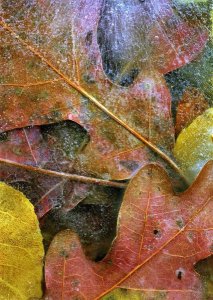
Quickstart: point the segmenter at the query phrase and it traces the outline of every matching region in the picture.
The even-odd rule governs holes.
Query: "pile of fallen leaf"
[[[205,261],[202,270],[207,276],[202,277],[195,271],[195,263],[211,256],[213,248],[212,239],[213,155],[212,137],[213,129],[213,110],[210,106],[211,86],[207,66],[210,59],[211,47],[209,22],[210,14],[210,3],[188,4],[178,0],[125,1],[101,0],[59,0],[11,1],[3,0],[0,4],[0,131],[0,272],[0,300],[43,299],[49,300],[116,299],[157,299],[192,300],[211,299],[213,295],[210,280],[212,259]]]

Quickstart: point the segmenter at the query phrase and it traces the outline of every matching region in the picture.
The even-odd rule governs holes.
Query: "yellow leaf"
[[[181,166],[183,173],[190,181],[194,181],[193,180],[207,161],[213,159],[213,107],[204,112],[201,116],[197,117],[187,128],[183,129],[177,139],[174,149],[174,155],[179,162]]]
[[[36,299],[41,298],[42,294],[41,284],[42,278],[42,272],[44,251],[43,248],[42,239],[36,215],[35,215],[33,206],[27,198],[20,192],[9,186],[4,183],[0,182],[0,300],[7,300],[5,299],[15,300]]]

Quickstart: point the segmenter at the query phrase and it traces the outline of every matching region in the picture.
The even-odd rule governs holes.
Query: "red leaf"
[[[125,179],[130,177],[142,166],[153,159],[152,153],[126,130],[112,120],[87,100],[85,96],[92,101],[97,98],[102,109],[106,108],[140,134],[164,151],[170,153],[174,142],[174,130],[172,125],[171,108],[171,96],[164,80],[163,74],[183,65],[196,57],[204,46],[207,39],[207,30],[198,24],[191,24],[176,14],[168,0],[160,1],[146,1],[143,8],[139,10],[133,4],[129,4],[127,19],[134,20],[135,28],[140,27],[137,22],[147,22],[148,26],[142,26],[142,40],[138,41],[135,35],[136,48],[142,45],[149,51],[146,63],[141,65],[141,72],[135,82],[128,88],[115,85],[104,75],[100,50],[97,41],[97,29],[102,7],[102,0],[95,0],[91,6],[91,0],[51,2],[46,0],[29,3],[22,3],[16,2],[11,5],[4,5],[2,9],[2,39],[1,50],[2,56],[0,65],[3,78],[1,90],[2,111],[1,118],[2,131],[24,126],[46,124],[62,120],[72,120],[82,125],[90,135],[90,142],[83,152],[78,162],[79,170],[87,170],[103,177],[107,176],[113,179]],[[126,31],[120,31],[121,36]],[[125,40],[128,40],[127,30]],[[18,111],[18,116],[13,111]]]
[[[48,173],[43,175],[38,172],[32,172],[19,168],[12,167],[5,164],[1,165],[0,179],[16,186],[23,185],[27,185],[27,188],[22,191],[25,192],[29,192],[29,185],[31,185],[33,192],[28,195],[35,206],[35,208],[38,218],[43,217],[48,211],[57,206],[64,206],[68,210],[73,208],[86,197],[86,194],[91,187],[85,183],[68,181],[65,179],[50,177]],[[72,171],[73,160],[71,158],[65,157],[58,140],[54,138],[54,141],[44,139],[41,133],[40,128],[35,126],[36,127],[19,129],[8,132],[5,141],[1,141],[0,148],[0,159],[5,159],[25,165],[38,167],[40,169],[49,169],[62,172],[68,171],[66,172]],[[75,142],[77,145],[77,140]]]
[[[145,295],[161,291],[165,292],[165,299],[202,299],[202,287],[200,278],[193,268],[197,261],[210,255],[212,250],[212,218],[211,214],[213,189],[212,183],[213,175],[213,163],[209,162],[204,168],[192,186],[185,192],[178,196],[173,193],[171,185],[167,175],[164,170],[156,165],[148,165],[140,170],[130,182],[124,196],[124,200],[120,212],[117,236],[108,255],[99,263],[89,261],[85,256],[78,238],[74,233],[69,230],[59,233],[54,239],[47,253],[45,272],[47,291],[47,299],[97,299],[118,287],[141,290]]]

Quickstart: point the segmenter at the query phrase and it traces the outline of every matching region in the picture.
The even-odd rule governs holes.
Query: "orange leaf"
[[[182,98],[178,104],[177,112],[176,117],[176,122],[175,131],[177,136],[180,133],[182,129],[186,128],[193,120],[204,112],[209,106],[208,107],[208,103],[205,99],[204,96],[198,89],[194,88],[187,88],[184,93],[182,97]]]
[[[99,176],[118,180],[129,178],[142,166],[151,160],[155,160],[152,154],[138,139],[130,135],[128,131],[138,136],[143,136],[158,148],[167,153],[171,153],[174,141],[174,132],[171,113],[171,95],[164,79],[163,74],[180,67],[194,59],[203,48],[208,38],[207,29],[201,24],[192,24],[177,14],[173,8],[169,0],[128,4],[128,10],[123,10],[123,16],[133,24],[134,30],[118,28],[119,40],[120,44],[125,33],[126,44],[130,42],[129,37],[134,36],[135,51],[128,49],[131,55],[139,48],[145,48],[146,60],[144,64],[144,55],[140,53],[140,72],[133,84],[127,88],[113,84],[106,76],[103,70],[101,52],[98,42],[97,31],[103,5],[103,0],[95,0],[91,6],[91,0],[77,1],[36,1],[32,2],[15,2],[2,5],[0,26],[2,42],[0,51],[1,55],[0,70],[2,75],[0,94],[2,111],[1,118],[1,127],[3,131],[32,125],[48,124],[64,120],[71,120],[78,123],[88,131],[91,139],[89,143],[82,152],[78,162],[79,171],[86,170]],[[144,38],[137,40],[139,27],[141,29],[140,35]],[[116,7],[112,7],[116,14]]]

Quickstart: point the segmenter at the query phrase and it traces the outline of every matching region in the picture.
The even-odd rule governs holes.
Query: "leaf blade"
[[[0,247],[1,251],[0,266],[0,275],[1,279],[0,290],[0,299],[5,299],[8,297],[19,300],[28,299],[30,297],[41,297],[42,295],[41,283],[42,279],[42,261],[44,254],[41,235],[37,219],[32,205],[26,197],[20,192],[5,184],[0,181],[0,211],[1,227]]]
[[[116,238],[108,255],[99,263],[92,262],[85,258],[84,254],[79,241],[75,234],[69,231],[61,232],[55,239],[47,254],[46,269],[47,295],[53,296],[57,299],[61,299],[53,287],[52,276],[56,276],[59,283],[58,288],[61,292],[60,282],[62,274],[54,268],[58,258],[58,245],[60,245],[60,253],[66,253],[63,258],[66,262],[63,291],[65,299],[72,296],[81,295],[88,299],[99,299],[118,287],[143,290],[162,290],[173,293],[181,290],[180,294],[192,290],[194,294],[198,288],[197,298],[202,294],[200,279],[193,270],[193,264],[198,260],[208,256],[211,252],[211,239],[212,233],[211,228],[212,222],[210,214],[204,218],[212,206],[212,189],[211,182],[213,174],[212,169],[212,162],[205,167],[205,168],[194,184],[184,193],[179,197],[173,194],[167,175],[157,166],[149,166],[144,168],[132,179],[126,192],[119,216],[119,225]],[[188,239],[190,235],[189,231],[193,233],[190,242]],[[201,251],[199,247],[200,243],[204,245]],[[75,286],[71,286],[73,281],[77,282]],[[171,262],[171,268],[166,268]],[[181,281],[177,276],[183,276]],[[186,254],[181,252],[186,249]],[[179,248],[179,242],[183,246]]]

